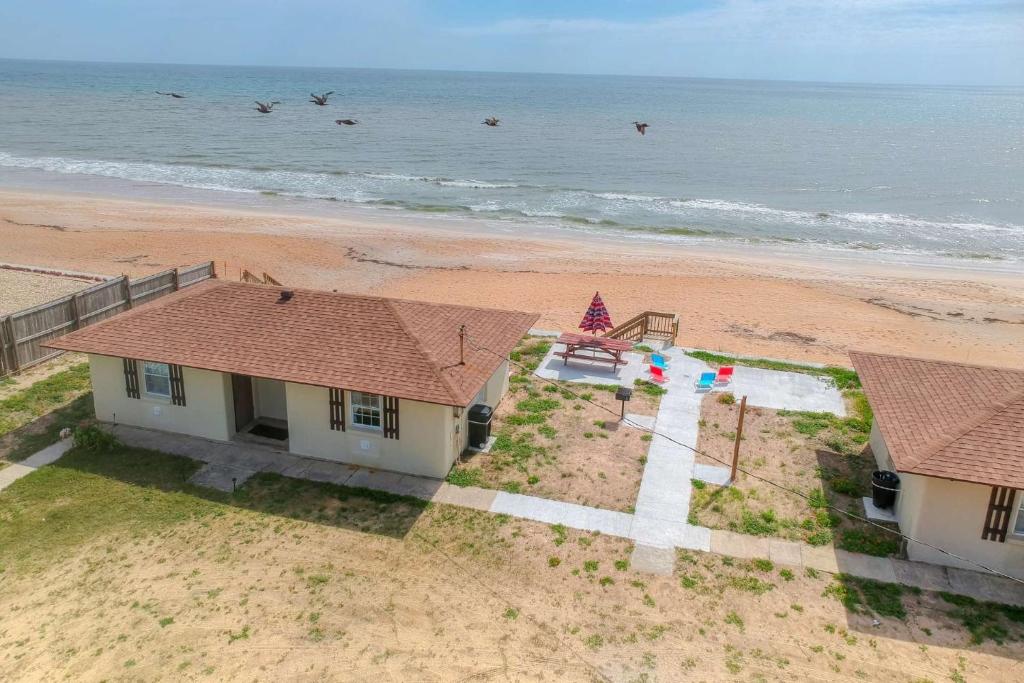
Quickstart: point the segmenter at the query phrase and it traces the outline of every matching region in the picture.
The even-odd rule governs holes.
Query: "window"
[[[1015,508],[1015,520],[1011,532],[1012,536],[1019,540],[1024,540],[1024,492],[1018,491],[1016,494],[1018,499]]]
[[[382,399],[380,395],[357,392],[351,392],[352,416],[352,424],[373,429],[382,429]]]
[[[169,365],[162,363],[144,362],[144,383],[146,395],[164,398],[170,398],[171,393],[170,380],[170,374]]]

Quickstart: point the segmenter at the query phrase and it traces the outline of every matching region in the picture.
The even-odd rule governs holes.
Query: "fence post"
[[[735,483],[737,473],[740,443],[742,437],[744,417],[745,413],[747,397],[743,396],[740,403],[738,423],[736,431],[730,477],[730,485]]]
[[[131,309],[133,306],[129,277],[126,275],[122,275],[122,288],[123,296],[128,308]]]
[[[19,364],[17,354],[16,340],[11,316],[6,316],[0,323],[0,338],[6,336],[7,340],[4,344],[8,349],[8,360],[9,358],[8,370],[11,374],[19,369]]]
[[[81,321],[79,307],[79,297],[77,293],[72,295],[70,302],[74,325],[73,329],[80,329],[81,325]]]

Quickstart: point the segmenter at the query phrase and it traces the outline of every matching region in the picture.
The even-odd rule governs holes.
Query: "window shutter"
[[[399,439],[399,400],[397,397],[383,396],[383,433],[386,438]]]
[[[136,399],[140,399],[139,384],[136,360],[132,359],[124,358],[123,363],[126,392],[128,398]]]
[[[183,368],[179,365],[169,364],[169,373],[171,396],[172,405],[182,406],[186,406],[183,375]]]
[[[1016,490],[1008,487],[993,486],[991,492],[982,535],[983,540],[1005,542],[1010,519],[1012,515],[1013,506]]]
[[[345,431],[346,426],[345,421],[344,390],[336,388],[329,388],[329,395],[330,417],[330,430]]]

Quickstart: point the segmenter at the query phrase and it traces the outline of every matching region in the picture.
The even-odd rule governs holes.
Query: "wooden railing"
[[[248,283],[265,284],[281,286],[281,283],[264,271],[261,277],[243,268],[240,272],[240,281]]]
[[[110,279],[77,292],[37,306],[0,317],[0,377],[38,364],[63,352],[41,346],[44,342],[97,322],[164,295],[216,276],[213,261],[192,266],[169,270],[132,280],[125,276]]]
[[[677,315],[668,313],[649,311],[645,311],[607,332],[604,336],[629,341],[640,342],[647,338],[656,338],[668,340],[674,346],[678,333],[679,321]]]

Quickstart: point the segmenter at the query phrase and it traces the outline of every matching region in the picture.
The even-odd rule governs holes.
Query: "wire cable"
[[[823,505],[812,505],[812,507],[830,509],[851,519],[864,523],[888,533],[930,549],[963,563],[975,566],[989,573],[1024,585],[1024,580],[1007,574],[984,564],[962,556],[925,541],[920,540],[861,516],[839,508],[827,502]],[[566,391],[576,399],[590,404],[619,418],[619,413],[577,393],[551,380],[536,375],[533,370],[503,354],[476,343],[466,330],[465,340],[476,349],[496,356],[524,370],[537,380],[556,387],[561,391]],[[634,422],[626,418],[620,418],[632,427],[661,438],[723,465],[731,467],[730,463],[657,431]],[[790,493],[810,502],[810,496],[800,491],[783,485],[745,469],[737,467],[738,472],[783,491]]]

